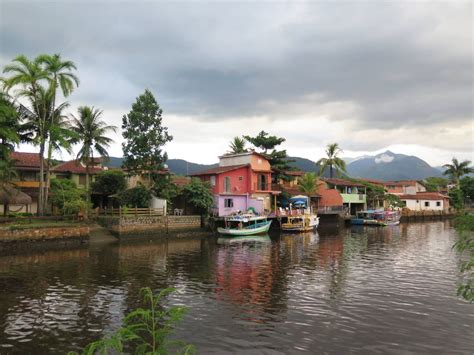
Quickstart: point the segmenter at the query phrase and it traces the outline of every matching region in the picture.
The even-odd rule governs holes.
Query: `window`
[[[211,186],[215,186],[216,182],[216,176],[211,176],[210,178],[210,182]]]
[[[233,207],[233,199],[224,199],[224,206],[225,208],[229,208]]]
[[[225,177],[224,180],[224,191],[227,192],[231,192],[231,186],[230,177]]]
[[[79,185],[84,185],[85,187],[86,183],[86,175],[81,175],[83,174],[79,175]]]
[[[430,206],[430,202],[429,201],[425,201],[424,205],[425,207],[429,207]]]
[[[241,176],[239,176],[238,180],[241,181],[243,180],[243,177]]]
[[[440,207],[441,206],[441,202],[439,201],[437,201],[436,204],[437,207]]]

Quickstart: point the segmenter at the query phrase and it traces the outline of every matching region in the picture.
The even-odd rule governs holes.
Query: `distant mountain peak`
[[[380,154],[374,157],[374,162],[377,164],[384,163],[388,163],[392,162],[395,158],[395,155],[389,151],[387,151],[385,152]]]

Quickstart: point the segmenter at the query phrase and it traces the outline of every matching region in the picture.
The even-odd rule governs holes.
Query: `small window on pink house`
[[[210,182],[211,186],[215,186],[216,184],[216,178],[215,176],[211,176],[210,178]]]
[[[238,181],[240,181],[244,180],[243,179],[242,175],[241,177],[240,175],[238,179],[240,180]]]

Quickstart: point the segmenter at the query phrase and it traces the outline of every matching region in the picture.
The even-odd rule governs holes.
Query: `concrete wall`
[[[191,230],[200,229],[201,225],[201,216],[175,216],[170,215],[166,216],[140,216],[136,218],[132,216],[119,218],[120,217],[103,217],[99,218],[99,223],[109,229],[114,234],[119,236],[126,235],[132,235],[149,234],[154,232],[165,233],[168,231],[187,230]]]

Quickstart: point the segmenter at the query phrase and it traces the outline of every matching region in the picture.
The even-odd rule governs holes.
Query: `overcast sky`
[[[213,163],[226,149],[233,136],[257,134],[262,129],[287,139],[284,145],[290,155],[315,159],[321,158],[325,144],[337,141],[349,157],[390,149],[395,152],[416,155],[435,165],[443,164],[453,156],[473,160],[473,2],[389,2],[385,1],[349,2],[239,2],[79,1],[12,1],[0,0],[0,66],[4,65],[18,54],[33,56],[42,53],[58,53],[77,64],[81,85],[69,98],[73,110],[84,104],[104,109],[104,120],[118,126],[137,96],[147,87],[153,92],[164,111],[164,122],[175,139],[165,147],[170,158],[183,158],[194,162]],[[109,155],[121,157],[121,134],[118,133]]]

